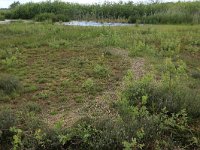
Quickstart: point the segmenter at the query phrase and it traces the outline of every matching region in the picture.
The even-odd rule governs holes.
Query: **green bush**
[[[16,77],[9,75],[5,74],[1,74],[3,75],[0,75],[0,90],[4,92],[6,94],[11,94],[11,93],[19,91],[21,87],[21,85],[19,81]]]
[[[187,76],[184,70],[185,70],[185,66],[180,62],[182,61],[175,63],[171,62],[171,59],[166,59],[166,63],[162,68],[164,69],[162,75],[162,79],[158,81],[154,82],[153,78],[147,76],[138,81],[132,82],[125,91],[122,92],[122,96],[126,99],[129,105],[134,106],[140,105],[141,100],[144,95],[148,96],[147,108],[148,108],[150,112],[155,113],[159,113],[162,109],[166,107],[167,111],[171,113],[176,113],[182,110],[182,109],[186,109],[188,114],[191,118],[197,118],[200,116],[200,112],[198,108],[200,105],[200,95],[195,91],[186,86],[187,80]]]
[[[1,14],[0,15],[0,21],[4,21],[5,20],[5,16]]]
[[[108,77],[109,75],[109,69],[101,65],[97,65],[99,64],[95,65],[94,70],[93,68],[95,76],[100,77]]]
[[[128,21],[128,23],[136,23],[139,18],[138,16],[129,16]]]
[[[94,94],[96,90],[96,86],[94,81],[92,79],[88,78],[82,85],[83,90],[89,93]]]
[[[55,21],[55,16],[56,18],[55,14],[51,13],[41,13],[43,14],[39,14],[35,16],[35,20],[38,21],[42,22],[45,21],[49,21],[53,22],[54,19]]]
[[[200,79],[200,71],[199,70],[197,71],[192,72],[192,75],[191,76],[196,79]]]
[[[53,18],[53,22],[61,22],[59,21],[65,22],[69,22],[69,17],[67,15],[63,14],[58,14],[54,17],[56,18]]]
[[[12,135],[9,131],[10,128],[16,125],[18,120],[17,121],[17,117],[15,113],[10,109],[4,108],[4,109],[0,111],[0,133],[1,131],[0,137],[1,141],[0,139],[0,144],[1,146],[2,142],[9,143],[8,141],[9,139]]]
[[[36,15],[35,18],[36,21],[40,21],[41,22],[46,21],[57,22],[61,21],[64,22],[68,22],[69,20],[69,19],[66,15],[62,14],[58,14],[56,15],[53,13],[43,13]]]

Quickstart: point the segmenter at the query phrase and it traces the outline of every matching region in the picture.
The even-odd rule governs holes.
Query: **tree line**
[[[69,20],[86,20],[113,19],[113,20],[118,19],[123,19],[128,20],[129,23],[134,23],[138,22],[142,23],[163,24],[182,24],[180,23],[188,24],[186,23],[199,24],[200,22],[200,1],[190,2],[179,2],[157,3],[159,2],[153,3],[146,3],[148,4],[141,3],[125,2],[127,3],[121,2],[117,3],[111,2],[106,2],[102,4],[95,4],[89,5],[74,3],[68,3],[57,1],[52,2],[50,1],[45,2],[35,3],[31,2],[22,4],[16,2],[12,4],[9,11],[5,15],[6,18],[13,19],[32,19],[39,15],[46,13],[58,15],[63,15]]]

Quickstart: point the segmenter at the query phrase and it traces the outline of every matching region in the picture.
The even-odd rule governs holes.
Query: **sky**
[[[19,1],[20,3],[24,3],[32,1],[30,2],[37,2],[46,1],[44,0],[0,0],[0,8],[8,8],[10,4],[11,4],[15,1]],[[67,2],[72,2],[84,4],[100,3],[106,2],[104,1],[106,0],[62,0],[62,1]],[[138,2],[147,1],[151,1],[149,0],[107,0],[106,1],[113,2],[117,2],[121,1],[125,2],[129,1]],[[177,0],[161,0],[164,1],[179,1]]]

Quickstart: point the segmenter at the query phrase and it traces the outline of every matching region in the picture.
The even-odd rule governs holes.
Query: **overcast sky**
[[[30,2],[37,2],[46,1],[44,0],[0,0],[0,8],[8,8],[10,4],[11,4],[15,1],[19,1],[20,3],[24,3],[32,1]],[[70,2],[75,2],[83,4],[87,4],[98,3],[102,3],[106,0],[63,0],[61,1]],[[151,1],[149,0],[121,0],[121,1],[125,2],[129,1],[138,2],[147,1]],[[120,0],[107,0],[105,1],[114,2],[119,2]],[[161,0],[164,1],[179,1],[177,0]]]

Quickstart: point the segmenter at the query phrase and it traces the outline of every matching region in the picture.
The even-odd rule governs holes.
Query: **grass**
[[[56,145],[55,141],[60,141],[64,146],[76,149],[76,146],[95,148],[108,148],[113,145],[120,148],[131,147],[139,148],[145,142],[145,149],[159,147],[162,149],[170,147],[170,142],[174,144],[172,148],[177,148],[177,143],[172,140],[175,139],[181,143],[181,147],[187,146],[189,142],[188,138],[198,138],[199,132],[198,125],[193,127],[191,124],[199,121],[199,112],[198,107],[200,104],[198,98],[200,91],[199,69],[200,63],[200,54],[199,43],[200,27],[196,25],[153,25],[118,27],[79,27],[55,25],[47,23],[14,23],[6,25],[0,25],[0,71],[4,77],[0,77],[0,110],[4,109],[0,115],[5,121],[0,127],[0,134],[5,125],[7,130],[14,125],[26,131],[24,137],[28,133],[32,134],[35,140],[29,139],[38,143],[45,143],[46,148],[39,145],[38,149],[44,149]],[[87,113],[87,109],[93,109],[92,112],[103,110],[102,116],[107,115],[106,106],[103,104],[108,101],[109,104],[116,100],[116,96],[123,100],[116,103],[108,112],[112,114],[113,109],[119,113],[119,116],[113,118],[108,115],[109,119],[97,120],[100,115],[95,117],[94,121],[89,120],[85,123],[82,119],[80,125],[69,131],[64,131],[60,129],[54,129],[54,125],[60,122],[59,128],[73,125],[79,118],[83,114]],[[128,70],[132,69],[136,75],[140,73],[141,68],[140,61],[132,64],[132,60],[138,60],[138,57],[142,57],[145,61],[144,70],[154,76],[153,80],[149,83],[147,78],[137,81],[131,75],[124,77]],[[164,129],[159,128],[159,133],[154,135],[154,131],[158,125],[164,125]],[[50,144],[40,141],[44,137],[52,142]],[[180,123],[178,127],[173,124],[173,128],[168,121],[173,121],[170,123]],[[149,143],[148,138],[154,140],[154,146]],[[182,138],[185,132],[188,136],[182,139],[178,138],[179,134]],[[199,146],[193,143],[189,148],[196,148]],[[112,95],[117,89],[121,91],[114,96]],[[140,118],[135,120],[130,124],[130,118]],[[191,130],[182,130],[182,127],[186,128],[191,126]],[[161,134],[163,138],[163,142],[157,139]],[[48,124],[44,128],[41,120]],[[184,123],[187,118],[189,121],[188,126]],[[143,127],[146,134],[143,137],[143,130],[139,127]],[[111,99],[105,93],[111,93]],[[9,114],[10,118],[5,118],[6,114]],[[132,137],[136,137],[138,141],[136,142]],[[12,111],[6,109],[7,107],[12,108]],[[190,131],[195,134],[191,137]],[[77,142],[81,145],[72,145]],[[36,123],[40,121],[41,127]],[[188,118],[184,117],[187,112]],[[126,83],[123,86],[124,78]],[[148,125],[150,129],[145,129]],[[100,143],[95,143],[95,141],[100,141]],[[33,141],[32,145],[34,147],[35,143]],[[12,133],[8,139],[11,139]],[[152,133],[155,137],[150,136]],[[77,115],[77,111],[81,113]]]
[[[50,102],[50,106],[44,107],[43,112],[47,112],[52,107],[59,107],[63,105],[65,106],[67,111],[68,105],[73,104],[72,109],[78,105],[77,101],[90,101],[111,87],[115,87],[117,83],[124,75],[129,65],[129,61],[121,60],[120,56],[111,55],[107,56],[102,55],[104,50],[105,49],[100,47],[100,43],[98,37],[101,33],[102,28],[98,31],[88,28],[56,26],[44,23],[45,24],[26,24],[16,23],[5,26],[1,25],[0,33],[2,38],[0,42],[1,48],[1,61],[15,57],[15,63],[13,60],[11,65],[6,65],[3,61],[1,71],[2,72],[13,74],[19,77],[20,81],[24,86],[23,93],[18,97],[11,100],[15,102],[16,109],[20,105],[22,105],[28,101],[34,101],[40,105],[46,105],[45,103]],[[61,99],[67,99],[67,101],[62,102],[58,101]],[[12,104],[7,103],[6,105],[12,106]],[[107,78],[109,73],[109,81]],[[4,40],[9,38],[9,41]],[[93,83],[90,83],[90,78]]]

